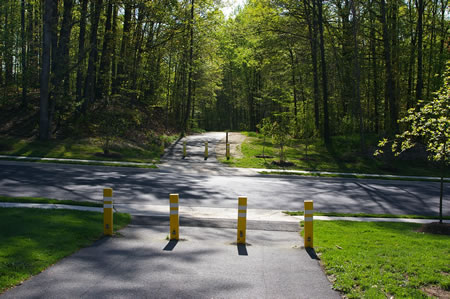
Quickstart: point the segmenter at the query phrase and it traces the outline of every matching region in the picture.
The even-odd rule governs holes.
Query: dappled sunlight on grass
[[[288,161],[295,164],[287,169],[319,171],[346,172],[393,174],[410,175],[421,176],[425,175],[440,176],[440,171],[425,160],[421,160],[417,159],[413,161],[397,159],[393,160],[383,160],[375,158],[370,151],[374,147],[368,146],[367,154],[359,152],[359,140],[357,136],[339,136],[333,137],[333,147],[327,148],[320,139],[309,140],[293,139],[285,146],[285,153]],[[265,143],[262,135],[252,132],[243,132],[248,136],[246,140],[242,145],[243,158],[233,159],[227,162],[228,166],[243,167],[277,169],[281,168],[271,163],[278,160],[279,150],[272,142],[270,138],[266,138]],[[378,136],[367,136],[367,144],[377,144]],[[269,158],[256,158],[263,154],[263,146],[265,156],[272,156]]]
[[[81,248],[89,245],[103,235],[103,215],[99,213],[64,210],[46,210],[23,208],[1,208],[0,213],[0,292],[40,272],[57,261]],[[131,217],[127,214],[115,213],[114,224],[115,230],[122,228],[129,223]]]
[[[93,138],[78,140],[71,139],[57,140],[51,140],[47,142],[43,142],[36,140],[27,140],[16,138],[4,138],[0,140],[0,154],[9,155],[34,157],[57,158],[64,158],[94,160],[138,162],[150,163],[154,161],[158,161],[164,150],[164,148],[158,145],[137,145],[124,142],[120,142],[112,146],[111,151],[116,154],[114,157],[102,156],[103,151],[100,140]]]
[[[450,290],[449,259],[450,237],[441,235],[432,235],[415,232],[421,224],[395,223],[358,222],[335,221],[314,221],[315,248],[318,252],[328,274],[334,281],[334,288],[341,291],[350,298],[373,297],[390,297],[427,298],[420,290],[423,286],[436,285],[445,290]]]

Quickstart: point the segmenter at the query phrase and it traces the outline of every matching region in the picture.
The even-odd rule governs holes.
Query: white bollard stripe
[[[170,208],[178,208],[179,206],[179,204],[177,203],[170,203]]]
[[[242,217],[246,218],[246,213],[238,213],[238,217],[242,218]]]
[[[247,210],[247,206],[246,205],[244,206],[239,205],[238,208],[238,210]]]
[[[308,221],[309,222],[313,221],[313,217],[304,217],[304,221]]]
[[[104,204],[103,207],[106,208],[113,208],[113,204]]]
[[[313,214],[314,210],[312,209],[310,210],[304,210],[304,214]]]
[[[179,213],[179,211],[177,210],[170,210],[170,215],[178,215]]]

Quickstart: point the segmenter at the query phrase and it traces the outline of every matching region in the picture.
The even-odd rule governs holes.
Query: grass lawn
[[[315,171],[345,172],[387,174],[419,176],[438,176],[442,175],[440,170],[427,161],[407,161],[399,159],[387,160],[376,159],[371,153],[363,155],[358,151],[359,145],[359,140],[357,136],[337,136],[333,138],[333,148],[328,150],[321,140],[317,139],[312,141],[308,145],[308,154],[306,155],[305,140],[293,139],[285,149],[286,155],[288,161],[294,163],[294,165],[286,169],[293,169]],[[241,150],[244,156],[243,158],[232,158],[229,160],[222,159],[221,162],[236,167],[244,167],[274,169],[281,169],[271,162],[278,160],[278,148],[273,145],[270,138],[267,138],[265,143],[262,135],[251,132],[244,132],[248,137],[245,142],[241,145]],[[377,144],[378,136],[367,136],[367,144]],[[257,158],[256,155],[262,155],[264,145],[265,156],[271,156],[274,158]],[[445,175],[450,177],[450,169]],[[375,150],[373,146],[371,152]]]
[[[0,208],[0,293],[6,289],[15,285],[40,272],[61,259],[92,243],[103,236],[103,217],[102,213],[66,210],[50,210],[19,208]],[[117,230],[127,225],[131,219],[129,214],[114,213],[114,229]]]
[[[103,207],[103,203],[99,203],[83,201],[62,200],[50,199],[46,198],[24,197],[12,197],[0,196],[0,202],[21,203],[32,203],[53,204],[58,204],[73,205],[80,206],[99,207]]]
[[[124,142],[120,142],[111,147],[112,154],[109,156],[104,156],[100,140],[93,138],[88,138],[80,140],[76,140],[70,138],[62,140],[51,140],[47,142],[42,142],[38,140],[30,140],[8,137],[0,138],[0,154],[5,155],[9,155],[31,157],[78,159],[112,161],[140,162],[145,163],[157,163],[164,151],[164,147],[153,144],[144,146]],[[171,142],[178,136],[165,136],[167,143]]]
[[[421,224],[335,221],[314,221],[314,245],[327,274],[333,282],[333,287],[350,298],[389,298],[393,296],[397,298],[426,298],[425,289],[433,289],[450,294],[450,236],[425,234],[414,231],[419,228]]]
[[[314,211],[314,216],[347,217],[356,217],[379,218],[396,218],[419,219],[439,219],[439,217],[437,216],[409,215],[403,215],[381,214],[358,213],[348,213],[326,212],[322,212]],[[305,211],[284,211],[285,214],[292,216],[303,216]],[[443,219],[450,220],[450,216],[443,216]]]

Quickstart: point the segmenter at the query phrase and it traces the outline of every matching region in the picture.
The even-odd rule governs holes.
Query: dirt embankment
[[[228,141],[230,144],[230,155],[235,158],[242,158],[243,156],[241,150],[241,145],[245,140],[248,137],[240,133],[234,132],[230,132],[228,135]],[[224,138],[217,144],[216,149],[216,155],[218,159],[223,158],[225,157],[226,153],[226,138]]]

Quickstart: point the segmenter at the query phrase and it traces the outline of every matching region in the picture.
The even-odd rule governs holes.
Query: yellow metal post
[[[177,194],[170,194],[170,240],[179,240],[179,195]]]
[[[204,159],[207,160],[208,156],[208,143],[206,140],[205,145]]]
[[[226,159],[229,160],[230,158],[230,144],[228,143],[226,143]]]
[[[238,215],[237,236],[237,243],[240,244],[245,244],[246,242],[246,227],[247,207],[247,197],[242,197],[242,196],[238,198]]]
[[[304,247],[307,248],[313,248],[313,200],[305,200],[304,203]]]
[[[104,188],[103,190],[104,216],[104,234],[107,235],[113,235],[113,197],[112,199],[113,194],[113,190],[110,188]]]
[[[184,159],[187,155],[186,150],[186,141],[184,141],[183,144],[183,157]]]

